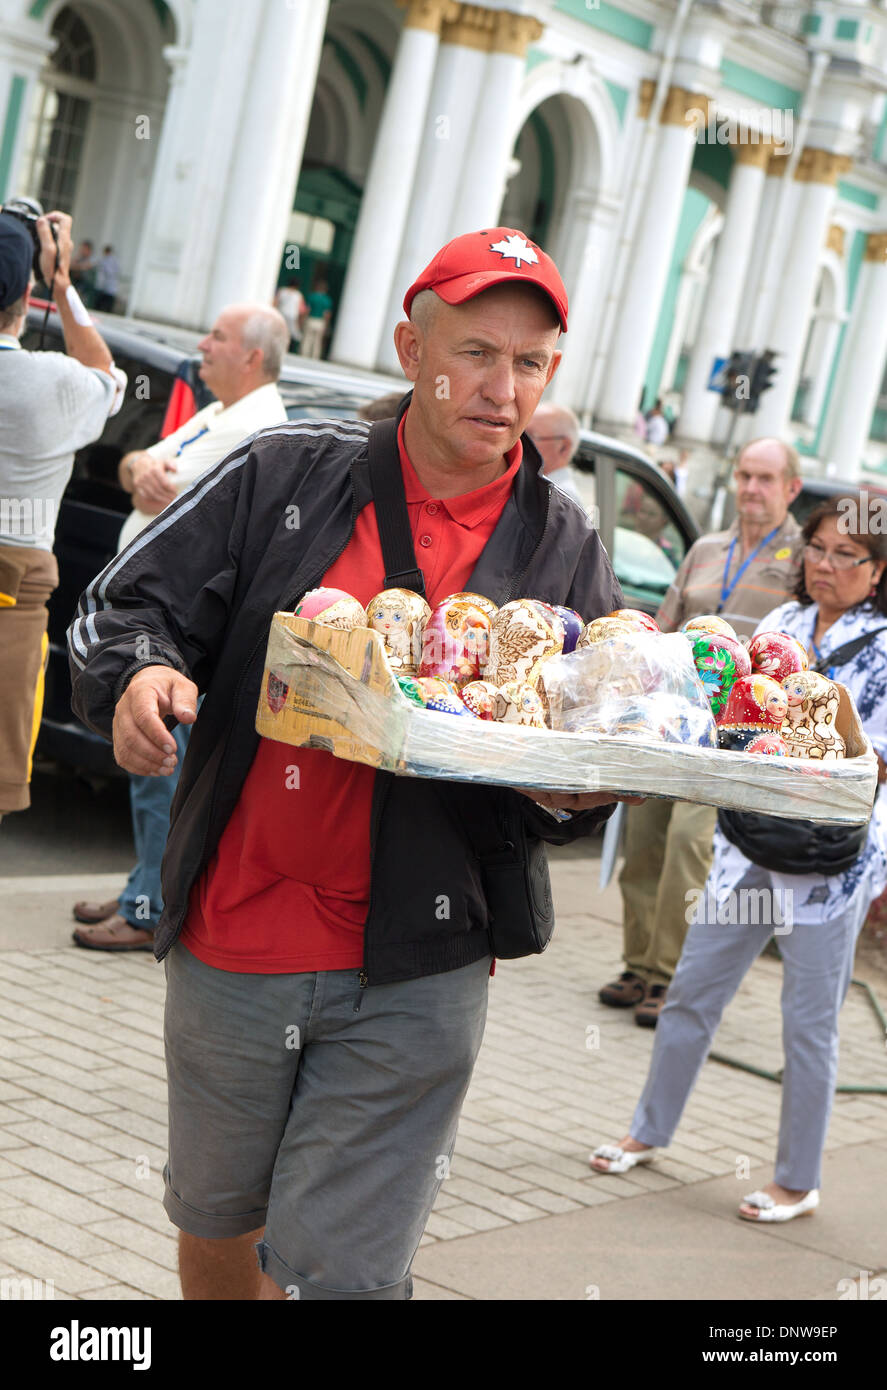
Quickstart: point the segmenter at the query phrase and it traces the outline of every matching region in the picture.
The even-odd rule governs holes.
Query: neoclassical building
[[[571,295],[571,326],[553,393],[603,430],[629,431],[640,400],[663,396],[680,410],[679,434],[704,454],[724,443],[731,420],[712,385],[720,362],[734,350],[777,352],[775,385],[733,435],[776,433],[799,444],[812,469],[848,477],[887,470],[887,3],[829,0],[784,5],[748,0],[251,0],[0,0],[0,198],[22,191],[73,213],[77,235],[113,244],[125,269],[124,299],[134,315],[204,328],[225,301],[269,297],[287,269],[298,272],[304,290],[322,274],[336,302],[329,357],[372,369],[394,366],[391,335],[404,289],[443,241],[463,231],[501,223],[522,228],[555,257]]]

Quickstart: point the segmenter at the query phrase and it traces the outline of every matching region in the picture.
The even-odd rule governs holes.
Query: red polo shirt
[[[370,895],[370,813],[375,771],[367,766],[338,759],[323,751],[299,748],[262,738],[238,801],[209,865],[193,888],[181,940],[200,960],[217,968],[250,973],[281,973],[360,968],[363,962],[363,931]],[[455,498],[435,501],[421,485],[402,442],[405,417],[397,433],[409,516],[418,563],[424,572],[428,601],[432,606],[451,593],[463,590],[505,506],[523,454],[520,440],[507,455],[508,471],[490,484]],[[384,587],[384,569],[373,503],[361,510],[347,548],[324,576],[323,583],[355,595],[364,606]]]

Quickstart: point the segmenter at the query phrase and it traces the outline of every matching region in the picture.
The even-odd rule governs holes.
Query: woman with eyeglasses
[[[658,1023],[647,1080],[627,1136],[617,1143],[601,1145],[589,1158],[593,1170],[618,1174],[654,1159],[658,1149],[670,1143],[724,1012],[748,970],[775,931],[783,962],[782,1001],[784,1060],[779,1138],[773,1182],[744,1198],[737,1214],[748,1221],[781,1222],[813,1211],[819,1204],[822,1156],[836,1084],[838,1060],[838,1016],[851,979],[856,941],[871,901],[887,886],[887,801],[879,789],[862,850],[843,872],[786,873],[757,866],[719,829],[715,832],[713,866]],[[796,598],[768,613],[757,631],[783,630],[799,639],[819,669],[851,690],[864,728],[878,756],[880,783],[887,771],[887,498],[868,500],[836,496],[813,510],[803,527],[804,551]],[[743,902],[763,899],[771,911],[742,913]]]

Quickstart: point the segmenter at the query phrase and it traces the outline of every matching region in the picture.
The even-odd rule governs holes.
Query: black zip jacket
[[[146,665],[167,664],[191,678],[205,697],[183,762],[162,869],[164,909],[155,937],[155,954],[162,959],[180,933],[192,887],[212,856],[239,796],[259,743],[255,724],[269,625],[276,610],[292,610],[303,593],[318,584],[349,542],[358,513],[370,500],[366,423],[325,420],[293,422],[254,434],[169,505],[85,590],[68,634],[75,712],[88,726],[110,739],[115,707],[133,674]],[[446,791],[455,785],[377,772],[371,812],[371,897],[366,923],[363,983],[382,983],[460,968],[492,952],[480,868],[467,830]],[[525,595],[575,608],[589,621],[622,605],[622,595],[603,547],[581,508],[541,476],[539,454],[524,435],[524,456],[508,501],[466,587],[500,604]],[[578,813],[562,824],[528,798],[507,788],[473,787],[477,806],[506,842],[521,843],[520,827],[550,843],[565,843],[600,826],[613,807]],[[397,451],[395,421],[378,422],[387,448]],[[449,919],[441,922],[435,908],[442,894],[449,896]],[[536,949],[528,934],[526,954]]]

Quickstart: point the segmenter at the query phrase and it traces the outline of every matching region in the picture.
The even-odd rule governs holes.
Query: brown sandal
[[[601,1002],[612,1007],[624,1008],[639,1004],[644,1000],[646,992],[646,982],[632,971],[624,971],[617,980],[601,988],[598,996]]]
[[[634,1013],[635,1022],[638,1026],[652,1028],[657,1026],[659,1016],[666,1001],[667,985],[661,984],[648,985],[644,1000],[636,1006]]]
[[[119,906],[119,898],[103,903],[98,903],[90,901],[83,901],[73,904],[73,916],[77,921],[88,924],[103,922],[117,913]]]

